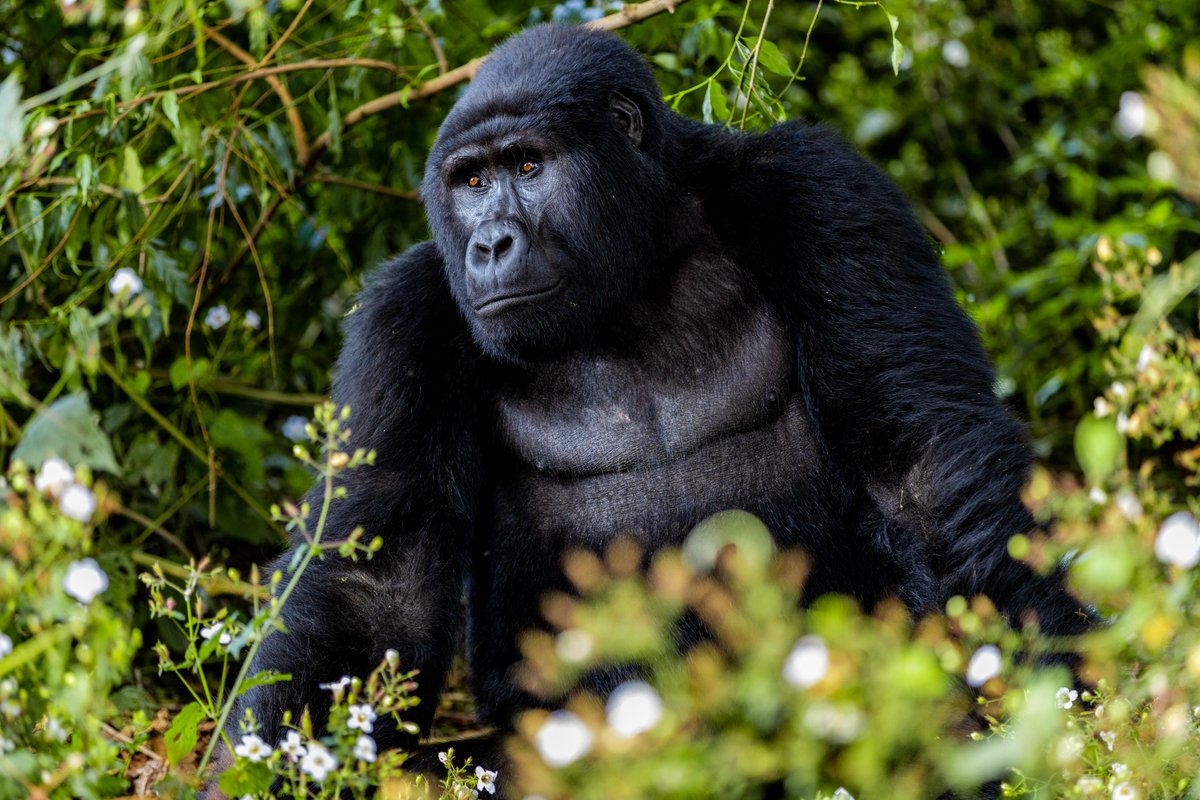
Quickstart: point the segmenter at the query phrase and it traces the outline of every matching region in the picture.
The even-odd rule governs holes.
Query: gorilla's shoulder
[[[467,330],[450,293],[444,274],[443,259],[432,240],[411,247],[403,253],[382,263],[368,275],[345,322],[346,351],[353,357],[369,352],[375,356],[382,354],[395,355],[401,350],[441,351],[462,339]]]

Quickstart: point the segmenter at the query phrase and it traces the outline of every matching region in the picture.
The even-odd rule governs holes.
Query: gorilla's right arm
[[[272,745],[280,739],[282,712],[291,710],[294,721],[307,705],[319,731],[327,719],[330,693],[317,685],[346,675],[365,676],[391,647],[399,652],[401,667],[419,669],[417,694],[423,700],[407,719],[427,730],[463,624],[461,593],[470,551],[466,541],[474,520],[481,470],[473,423],[480,415],[472,407],[476,370],[469,334],[444,282],[441,259],[432,243],[423,243],[381,267],[358,297],[359,306],[347,318],[345,343],[336,368],[332,396],[337,405],[351,407],[349,452],[359,448],[376,451],[375,463],[342,474],[347,497],[331,501],[322,542],[339,541],[361,525],[365,542],[380,535],[384,547],[370,560],[349,561],[332,552],[312,561],[282,611],[287,631],[268,635],[251,668],[251,675],[268,668],[293,675],[290,681],[251,689],[226,727],[233,742],[246,706],[252,709],[263,739]],[[309,533],[313,532],[324,495],[320,483],[309,494]],[[381,747],[400,743],[390,724],[375,731]],[[293,548],[276,563],[285,572],[296,548],[305,544],[293,533]]]

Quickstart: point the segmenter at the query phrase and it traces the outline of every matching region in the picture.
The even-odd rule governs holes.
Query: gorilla
[[[958,306],[937,255],[898,187],[828,130],[792,121],[759,133],[741,133],[679,116],[667,108],[645,60],[611,33],[544,25],[509,39],[491,54],[442,124],[427,163],[422,190],[433,237],[375,270],[347,321],[332,397],[353,410],[351,447],[375,450],[376,463],[345,474],[346,498],[330,506],[326,530],[335,539],[360,526],[385,544],[369,562],[328,557],[312,563],[283,611],[287,630],[267,637],[252,668],[291,673],[292,681],[251,689],[231,725],[251,708],[267,742],[281,738],[280,715],[308,707],[319,730],[326,718],[330,694],[318,684],[371,670],[390,648],[421,675],[414,721],[427,730],[455,650],[464,641],[479,718],[504,730],[516,711],[538,703],[515,680],[518,633],[544,624],[538,602],[548,589],[570,590],[560,564],[569,548],[603,549],[618,537],[632,537],[648,552],[678,544],[699,521],[720,510],[743,509],[763,519],[779,546],[808,554],[807,597],[842,592],[868,607],[886,597],[899,597],[916,616],[939,610],[950,596],[987,594],[1015,625],[1034,619],[1050,635],[1082,632],[1090,616],[1054,576],[1041,576],[1007,555],[1008,537],[1035,527],[1019,496],[1032,461],[1023,432],[995,396],[993,371],[973,324]],[[401,732],[376,729],[381,746],[401,742]],[[591,688],[603,692],[616,678],[598,673]]]

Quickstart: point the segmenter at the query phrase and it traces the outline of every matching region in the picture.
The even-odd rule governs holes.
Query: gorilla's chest
[[[497,484],[498,513],[514,524],[551,534],[557,532],[602,537],[620,533],[681,535],[705,515],[727,508],[756,509],[777,506],[782,496],[795,492],[816,468],[811,426],[797,391],[795,349],[783,326],[765,304],[739,301],[703,307],[660,328],[662,335],[625,352],[592,352],[539,368],[528,380],[500,392],[496,404],[498,432],[510,460]],[[669,311],[659,323],[672,321]]]

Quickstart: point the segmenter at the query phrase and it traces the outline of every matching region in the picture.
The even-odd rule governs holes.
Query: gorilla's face
[[[445,210],[431,202],[430,215],[445,213],[447,224],[439,236],[450,286],[479,343],[493,355],[507,359],[534,359],[561,352],[585,340],[603,314],[635,291],[652,257],[652,231],[658,227],[646,206],[657,201],[643,185],[656,170],[647,170],[642,151],[643,116],[635,103],[616,90],[607,97],[605,113],[596,115],[601,126],[566,134],[546,112],[517,119],[506,115],[489,116],[456,136],[436,169],[437,188]]]
[[[586,344],[601,329],[618,324],[618,312],[637,296],[662,258],[665,221],[671,202],[666,147],[673,118],[648,67],[637,54],[609,35],[556,26],[540,26],[494,50],[444,121],[427,163],[423,191],[429,223],[443,260],[447,282],[481,349],[505,361],[541,360]]]

